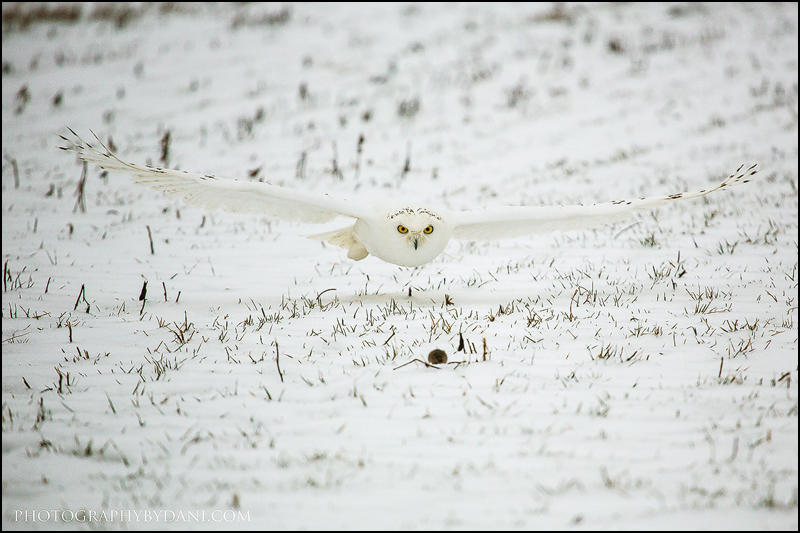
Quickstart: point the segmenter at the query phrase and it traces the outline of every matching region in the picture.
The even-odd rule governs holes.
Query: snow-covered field
[[[69,12],[25,15],[26,7],[3,4],[2,150],[2,444],[3,529],[319,528],[342,529],[798,529],[798,224],[798,4],[595,5],[315,4],[78,6],[79,19],[68,23]],[[207,213],[130,182],[126,176],[89,170],[80,196],[81,164],[61,147],[69,126],[89,141],[92,131],[127,160],[254,180],[366,201],[405,197],[455,208],[586,203],[699,189],[718,181],[743,164],[760,164],[753,182],[592,230],[489,243],[452,242],[435,262],[411,270],[369,258],[354,263],[338,248],[302,237],[346,224],[299,225],[259,216]],[[432,369],[420,363],[434,347],[446,350],[450,363]]]

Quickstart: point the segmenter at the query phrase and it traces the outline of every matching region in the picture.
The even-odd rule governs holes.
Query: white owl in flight
[[[211,210],[218,209],[235,213],[256,213],[304,223],[325,223],[340,217],[356,220],[353,224],[330,232],[309,236],[345,248],[349,258],[358,261],[371,254],[386,262],[407,267],[415,267],[430,262],[441,254],[451,239],[490,241],[550,232],[580,229],[623,220],[635,212],[656,207],[678,200],[700,197],[736,184],[748,182],[750,177],[757,172],[754,165],[744,170],[744,165],[716,186],[692,192],[587,205],[547,206],[509,206],[467,211],[451,211],[443,208],[402,203],[376,205],[339,199],[259,182],[218,179],[212,176],[183,171],[148,167],[123,161],[98,141],[102,150],[85,142],[73,130],[74,140],[61,137],[71,145],[62,149],[75,151],[82,159],[108,171],[128,173],[135,183],[146,185],[182,199],[191,205]]]

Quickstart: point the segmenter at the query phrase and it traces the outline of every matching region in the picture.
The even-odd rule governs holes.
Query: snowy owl
[[[181,198],[189,204],[211,210],[218,209],[236,213],[260,213],[287,220],[308,223],[325,223],[340,217],[355,219],[353,224],[337,230],[309,236],[345,248],[349,259],[359,261],[371,254],[386,262],[407,267],[414,267],[428,263],[440,255],[451,239],[491,241],[556,231],[580,229],[622,220],[635,212],[656,207],[678,200],[700,197],[736,184],[747,182],[756,171],[755,164],[744,170],[744,165],[716,186],[698,191],[588,205],[542,206],[509,206],[467,211],[452,211],[439,207],[388,203],[375,205],[338,199],[260,182],[219,179],[212,176],[183,171],[148,167],[123,161],[97,140],[102,150],[85,142],[71,130],[74,140],[61,137],[71,145],[62,149],[75,151],[80,158],[108,171],[128,173],[135,182]]]

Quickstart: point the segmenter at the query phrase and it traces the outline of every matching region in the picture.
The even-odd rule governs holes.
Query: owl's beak
[[[419,237],[417,236],[416,235],[413,239],[413,242],[415,250],[419,249],[418,248],[419,241]]]

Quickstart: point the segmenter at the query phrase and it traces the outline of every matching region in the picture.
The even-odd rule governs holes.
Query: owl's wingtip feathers
[[[747,183],[750,181],[750,177],[756,174],[759,170],[757,167],[759,163],[755,163],[746,169],[747,170],[742,171],[745,165],[743,164],[733,173],[726,178],[718,187],[721,188],[742,183]]]

